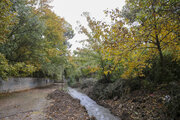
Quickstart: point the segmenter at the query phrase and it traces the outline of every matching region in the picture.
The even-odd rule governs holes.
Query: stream
[[[68,91],[71,96],[76,99],[79,99],[82,106],[83,105],[85,107],[88,112],[88,113],[90,116],[94,116],[97,120],[120,120],[119,118],[111,114],[111,113],[108,109],[103,107],[99,105],[93,100],[86,95],[77,91],[78,90],[73,89],[69,87],[68,86]]]

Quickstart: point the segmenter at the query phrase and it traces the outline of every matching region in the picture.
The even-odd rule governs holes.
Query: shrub
[[[180,116],[180,101],[179,103],[180,99],[180,88],[178,83],[176,82],[171,82],[168,87],[169,92],[170,90],[169,95],[171,96],[169,102],[168,100],[166,104],[167,110],[167,114],[166,112],[167,116],[168,116],[174,120],[179,120]]]
[[[151,81],[152,82],[160,84],[163,83],[168,83],[172,81],[176,81],[180,79],[180,73],[179,75],[180,67],[180,61],[179,61],[175,59],[174,59],[173,55],[172,55],[170,53],[164,54],[164,65],[162,69],[160,63],[160,59],[161,58],[157,57],[149,61],[149,64],[152,64],[151,68],[147,67],[143,70],[143,72],[145,75],[146,79]],[[162,70],[163,68],[163,72],[162,74]]]
[[[9,69],[8,61],[7,60],[4,56],[4,55],[0,53],[0,77],[4,78],[3,79],[7,78],[7,76]]]
[[[2,79],[7,79],[7,77],[20,77],[18,76],[24,77],[30,75],[34,72],[36,71],[36,67],[35,67],[32,65],[28,65],[22,62],[21,62],[14,64],[9,64],[7,59],[5,58],[3,54],[0,54],[0,77],[4,78]]]

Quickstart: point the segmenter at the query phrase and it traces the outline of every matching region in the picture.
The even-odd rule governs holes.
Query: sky
[[[76,30],[77,25],[77,21],[80,21],[81,24],[85,26],[87,26],[87,23],[84,17],[83,17],[80,15],[84,12],[89,12],[90,14],[90,16],[94,17],[98,20],[104,20],[105,16],[103,11],[107,9],[111,10],[112,9],[119,8],[121,9],[125,3],[125,0],[54,0],[51,5],[54,6],[53,9],[54,12],[59,16],[65,18],[66,21],[71,24],[74,30],[75,34],[75,36],[70,40],[69,41],[72,45],[71,49],[70,47],[71,52],[77,48],[78,47],[82,47],[82,45],[77,41],[80,41],[87,38],[86,37],[86,36],[82,34],[79,34]]]

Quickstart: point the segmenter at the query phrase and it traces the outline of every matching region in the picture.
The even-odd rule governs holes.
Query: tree
[[[88,38],[87,40],[83,40],[87,43],[86,48],[89,49],[89,52],[87,53],[88,56],[93,58],[96,62],[97,65],[96,65],[98,69],[91,67],[91,69],[93,69],[99,73],[100,73],[101,76],[103,76],[104,82],[112,82],[112,77],[115,76],[111,74],[114,72],[115,74],[115,69],[116,67],[120,67],[119,63],[113,60],[118,60],[113,58],[115,57],[111,54],[114,49],[112,51],[112,46],[109,46],[111,43],[112,42],[116,40],[111,40],[113,36],[112,37],[113,33],[108,30],[114,28],[104,22],[99,21],[95,21],[97,20],[91,18],[88,13],[84,13],[85,18],[86,17],[88,24],[89,29],[85,28],[84,26],[80,25],[80,32],[86,35]],[[88,54],[89,53],[94,53],[92,54]],[[114,63],[116,62],[116,64]]]
[[[42,71],[51,76],[57,75],[59,74],[55,74],[59,72],[61,74],[64,68],[65,60],[66,62],[67,47],[68,39],[72,38],[74,36],[72,28],[73,27],[62,18],[58,16],[53,12],[50,9],[46,8],[48,9],[43,9],[44,14],[42,15],[41,16],[41,20],[43,20],[45,22],[46,28],[45,32],[43,33],[45,46],[46,46],[44,50],[45,52],[45,59],[42,60],[43,64],[42,65]],[[57,77],[60,79],[63,76],[61,75],[61,77]]]
[[[56,15],[51,9],[52,7],[48,4],[52,1],[50,0],[41,0],[37,1],[31,0],[30,3],[32,7],[34,7],[35,10],[34,11],[40,16],[40,20],[43,21],[46,28],[44,32],[43,33],[43,43],[44,47],[39,50],[43,53],[43,57],[39,60],[41,61],[41,66],[40,71],[44,74],[49,76],[53,76],[61,80],[65,62],[66,61],[67,47],[70,47],[70,43],[69,45],[68,40],[72,38],[74,35],[74,33],[72,29],[72,26],[62,18]]]
[[[105,13],[111,17],[112,23],[110,25],[104,22],[95,20],[90,18],[88,14],[85,15],[89,24],[90,31],[82,26],[80,26],[82,31],[81,32],[85,33],[88,37],[87,41],[89,49],[93,50],[100,53],[103,57],[103,61],[106,61],[107,65],[105,67],[104,73],[109,74],[115,71],[121,71],[121,77],[126,78],[133,78],[138,76],[143,77],[143,70],[147,67],[151,67],[152,63],[148,62],[158,56],[160,59],[160,73],[162,77],[165,72],[164,69],[164,57],[163,52],[167,51],[171,52],[174,56],[174,60],[179,59],[179,41],[178,39],[179,31],[177,1],[165,1],[147,0],[143,1],[139,0],[131,1],[133,0],[128,0],[125,7],[124,6],[123,12],[117,9],[110,11],[105,11]],[[128,26],[125,25],[128,24]]]
[[[127,22],[131,24],[135,22],[135,20],[139,24],[136,28],[135,26],[136,32],[138,29],[138,31],[135,37],[138,37],[135,39],[142,39],[140,40],[139,41],[140,45],[142,44],[146,44],[146,48],[150,48],[153,49],[152,52],[158,52],[160,58],[160,62],[163,73],[164,65],[164,60],[163,52],[164,50],[168,50],[172,51],[175,56],[178,56],[179,52],[179,42],[178,38],[180,27],[178,23],[179,22],[178,7],[178,1],[176,0],[168,0],[170,1],[162,0],[145,0],[143,1],[139,0],[131,1],[133,0],[128,0],[127,3],[122,12],[122,16],[126,18]]]
[[[4,43],[5,42],[7,38],[6,39],[6,35],[9,31],[9,26],[12,24],[11,21],[12,23],[11,19],[14,15],[15,14],[10,12],[10,11],[12,4],[10,0],[1,0],[0,3],[0,44]]]
[[[178,10],[177,8],[178,4],[176,0],[172,0],[168,1],[162,0],[159,1],[155,0],[143,0],[145,1],[137,0],[133,1],[131,0],[127,0],[126,4],[122,11],[117,9],[110,11],[105,11],[111,18],[115,25],[119,23],[119,21],[123,21],[121,26],[118,28],[120,29],[115,32],[115,36],[119,34],[125,24],[129,24],[126,34],[122,35],[121,33],[121,39],[117,37],[121,41],[118,48],[115,49],[121,48],[120,50],[126,54],[120,54],[123,59],[126,58],[125,66],[129,74],[133,71],[136,73],[136,71],[142,71],[146,66],[150,67],[150,64],[146,61],[152,60],[156,56],[160,56],[160,66],[161,72],[159,73],[161,77],[165,73],[164,69],[164,57],[163,52],[168,51],[174,55],[175,59],[179,59],[179,42],[178,37],[179,33],[178,14]],[[123,36],[129,36],[124,38]],[[112,45],[115,46],[116,43]],[[138,73],[139,75],[143,73]],[[121,49],[124,48],[124,50]]]
[[[42,21],[39,20],[38,16],[33,13],[31,8],[27,6],[26,5],[26,1],[24,0],[21,1],[15,2],[12,7],[15,13],[16,11],[17,16],[14,21],[18,21],[10,28],[11,32],[7,35],[8,37],[8,41],[4,44],[1,47],[1,52],[5,54],[7,59],[11,61],[12,62],[23,62],[32,63],[37,57],[34,53],[38,51],[40,49],[41,45],[43,42],[42,36],[45,29],[45,28]]]
[[[3,63],[7,63],[9,66],[9,68],[13,67],[12,69],[4,70],[0,73],[8,73],[7,76],[20,76],[29,75],[32,73],[36,77],[48,77],[60,79],[62,75],[63,67],[65,63],[68,43],[68,39],[72,38],[74,34],[71,25],[51,11],[51,7],[49,4],[50,0],[38,0],[40,1],[32,0],[24,0],[18,1],[12,0],[12,6],[7,8],[7,13],[3,14],[5,19],[7,14],[7,27],[9,30],[9,32],[4,34],[6,38],[6,42],[0,45],[0,52],[2,56],[4,55],[2,60],[3,64],[2,66],[7,66]],[[13,21],[13,25],[8,25],[8,16],[11,13],[17,15],[10,20]],[[8,5],[6,0],[3,5]],[[28,71],[30,74],[24,74]],[[4,27],[2,30],[7,31]],[[30,72],[25,68],[29,68]],[[24,66],[24,70],[22,69]]]
[[[18,15],[17,14],[15,10],[14,12],[14,4],[12,0],[12,2],[8,0],[2,0],[0,3],[1,10],[0,23],[1,28],[0,29],[0,36],[1,34],[0,43],[0,57],[1,57],[0,61],[0,65],[1,69],[0,72],[0,76],[3,78],[5,78],[9,76],[17,76],[21,75],[22,76],[26,76],[32,74],[36,69],[37,68],[32,65],[23,63],[19,61],[15,63],[11,63],[13,62],[8,60],[11,58],[13,59],[13,56],[10,56],[8,55],[15,51],[13,51],[17,44],[11,38],[15,39],[14,38],[15,35],[11,34],[15,31],[12,30],[17,23],[17,19],[16,19]]]

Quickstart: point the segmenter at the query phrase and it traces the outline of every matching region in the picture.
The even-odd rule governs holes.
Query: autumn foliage
[[[52,8],[49,4],[52,0],[22,0],[18,1],[14,0],[1,0],[0,3],[0,63],[0,75],[2,78],[13,77],[31,76],[38,77],[49,77],[58,79],[62,78],[63,65],[65,64],[67,51],[68,39],[73,38],[73,31],[71,25],[62,18],[56,15],[51,9]],[[72,34],[66,34],[70,32]]]
[[[75,58],[77,65],[79,69],[83,64],[87,66],[82,68],[80,70],[89,69],[89,73],[94,73],[102,78],[107,82],[112,82],[120,78],[128,79],[137,78],[151,78],[151,82],[155,80],[160,83],[164,82],[168,82],[179,79],[176,77],[166,77],[169,76],[177,76],[180,57],[179,59],[180,53],[179,38],[178,38],[180,29],[179,26],[179,18],[177,6],[178,6],[178,2],[173,0],[168,1],[164,0],[156,1],[158,0],[133,0],[127,0],[126,4],[122,10],[117,9],[111,10],[105,10],[105,13],[111,20],[110,24],[103,21],[99,21],[92,17],[86,12],[83,13],[83,16],[87,19],[88,27],[86,27],[80,24],[79,27],[80,31],[79,32],[86,35],[89,38],[85,40],[84,39],[85,47],[77,50]],[[168,67],[168,65],[175,63],[177,67]],[[78,66],[80,62],[81,66]],[[151,76],[155,76],[154,78]]]

